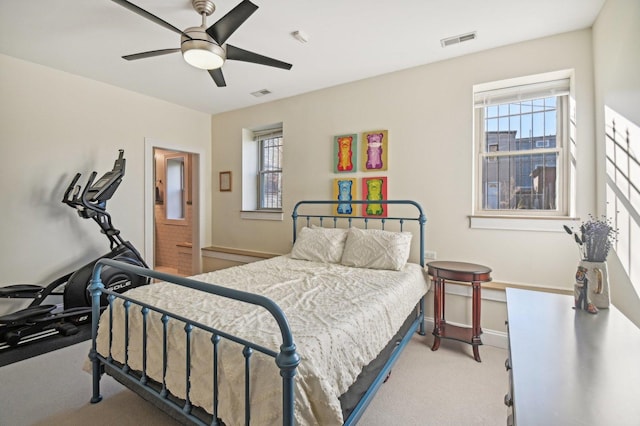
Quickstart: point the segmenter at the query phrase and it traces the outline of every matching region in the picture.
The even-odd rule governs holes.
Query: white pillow
[[[378,269],[398,270],[402,269],[408,260],[411,244],[412,233],[408,232],[397,232],[385,231],[376,229],[364,230],[356,228],[350,228],[348,234],[344,250],[341,261],[342,265],[348,266]]]
[[[344,248],[345,241],[347,237],[347,229],[337,228],[328,228],[314,226],[310,227],[303,227],[298,234],[291,253],[291,258],[327,263],[340,263]]]

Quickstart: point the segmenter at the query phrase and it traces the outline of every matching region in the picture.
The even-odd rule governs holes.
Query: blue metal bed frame
[[[276,303],[266,297],[155,271],[108,259],[101,259],[96,264],[89,289],[92,299],[92,344],[89,355],[92,366],[92,403],[101,402],[100,380],[105,370],[117,380],[179,421],[201,425],[222,425],[217,413],[218,403],[217,369],[218,343],[224,338],[242,345],[245,359],[245,424],[249,426],[251,417],[249,397],[250,358],[254,350],[273,357],[282,377],[282,388],[283,426],[294,425],[294,381],[297,367],[300,361],[288,321],[284,313]],[[255,305],[269,311],[280,327],[282,342],[279,352],[261,346],[247,340],[236,337],[225,332],[158,308],[104,288],[100,278],[103,267],[110,267],[143,276],[173,283],[200,291]],[[212,392],[213,410],[211,423],[207,423],[195,413],[189,397],[191,368],[190,340],[193,327],[210,332],[213,351],[213,387]],[[388,222],[398,222],[402,231],[406,221],[416,221],[419,225],[420,246],[419,261],[424,268],[424,231],[426,219],[421,206],[417,202],[406,200],[381,200],[374,203],[389,205],[410,205],[415,207],[419,213],[417,217],[375,217],[305,214],[298,213],[299,208],[306,205],[372,204],[372,201],[301,201],[296,204],[293,211],[293,241],[295,242],[299,218],[305,218],[307,227],[316,218],[322,227],[324,220],[330,220],[335,228],[342,221],[347,221],[349,228],[356,221],[363,221],[365,229],[372,223],[377,222],[382,230]],[[185,323],[186,355],[186,397],[184,401],[171,397],[165,383],[167,359],[167,324],[171,319]],[[107,309],[111,320],[115,298],[123,300],[125,312],[125,364],[117,363],[111,356],[112,332],[110,319],[109,324],[109,356],[103,356],[97,352],[97,333],[100,314],[103,309]],[[343,424],[354,425],[360,418],[378,389],[387,377],[400,354],[416,331],[424,336],[424,296],[419,302],[419,310],[409,329],[357,405]],[[147,321],[150,310],[159,313],[163,324],[163,374],[162,383],[153,383],[146,374],[147,354]],[[128,364],[129,331],[128,322],[131,305],[137,306],[142,314],[143,370],[135,373]],[[106,308],[100,306],[101,294],[106,294],[109,303]]]

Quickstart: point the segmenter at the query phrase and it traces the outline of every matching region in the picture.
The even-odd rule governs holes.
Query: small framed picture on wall
[[[232,176],[231,171],[225,171],[219,173],[219,190],[222,192],[228,192],[232,190]]]
[[[340,201],[335,208],[336,208],[335,214],[347,216],[356,216],[356,206],[349,202],[357,199],[357,182],[356,178],[344,178],[337,178],[333,180],[333,199]]]
[[[388,130],[377,130],[362,133],[361,144],[361,151],[362,155],[361,166],[361,170],[367,172],[376,172],[388,170]]]
[[[334,173],[344,173],[355,172],[357,167],[357,134],[350,134],[346,135],[334,136]]]
[[[387,187],[388,178],[386,177],[380,177],[362,178],[362,199],[371,202],[362,205],[362,216],[369,217],[388,217],[388,204],[376,203],[375,201],[388,200]]]

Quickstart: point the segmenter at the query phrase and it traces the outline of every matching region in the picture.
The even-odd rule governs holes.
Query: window
[[[559,78],[555,74],[552,79],[548,76],[523,84],[521,80],[474,86],[476,175],[474,214],[500,216],[568,216],[570,203],[569,197],[568,156],[569,94],[570,81],[568,77]]]
[[[276,123],[256,129],[243,129],[242,172],[242,207],[241,218],[246,219],[273,220],[282,220],[283,185],[282,184],[284,139],[282,123]]]
[[[256,136],[259,153],[258,176],[258,209],[282,209],[282,165],[283,143],[282,131]]]
[[[184,173],[185,160],[184,156],[166,158],[166,215],[167,219],[181,220],[185,218],[185,203],[184,194],[185,196]]]

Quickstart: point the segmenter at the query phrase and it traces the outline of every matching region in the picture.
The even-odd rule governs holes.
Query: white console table
[[[511,387],[504,402],[512,407],[508,423],[520,426],[545,425],[551,426],[588,425],[640,426],[640,330],[613,306],[594,315],[581,310],[573,310],[573,296],[507,288],[507,298],[509,349],[509,358],[507,362]]]

